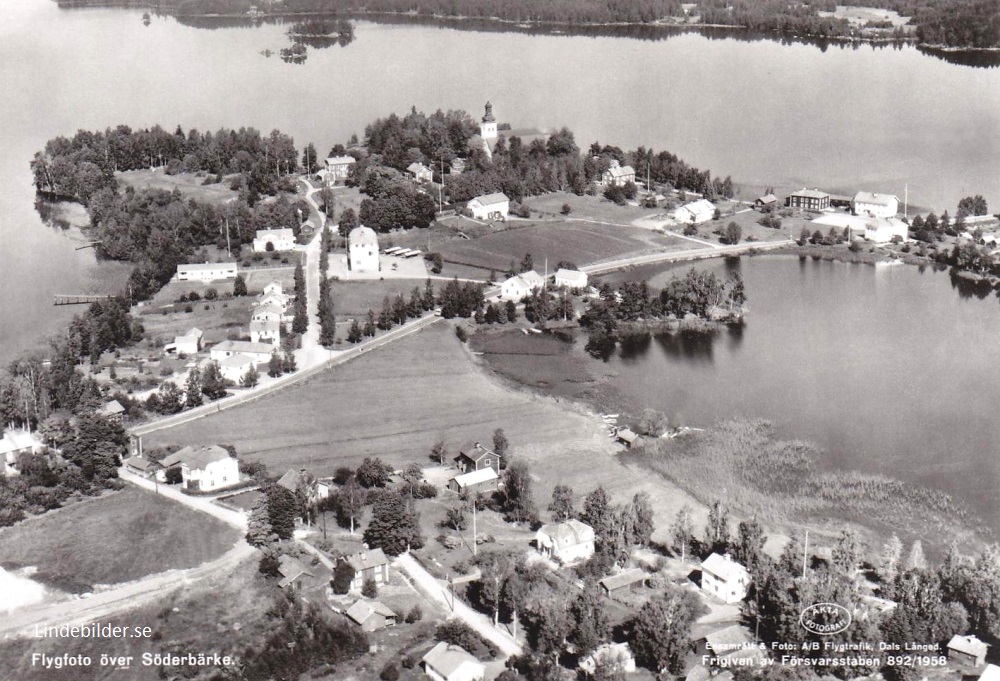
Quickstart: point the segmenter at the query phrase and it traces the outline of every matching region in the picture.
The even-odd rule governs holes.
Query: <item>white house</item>
[[[504,300],[519,301],[536,289],[541,289],[544,284],[544,279],[535,270],[530,270],[505,280],[501,285],[501,292],[500,297]]]
[[[581,659],[578,665],[589,676],[593,676],[596,670],[597,664],[601,662],[614,667],[618,672],[631,673],[636,671],[636,662],[628,643],[606,643],[599,646],[591,653]]]
[[[435,681],[482,681],[485,675],[485,667],[476,658],[459,646],[440,641],[421,659],[426,675]]]
[[[675,210],[675,220],[685,223],[692,224],[701,224],[709,221],[714,218],[716,207],[711,202],[706,199],[701,199],[684,205]]]
[[[278,295],[283,295],[283,287],[281,283],[277,280],[273,280],[263,287],[263,296]]]
[[[329,157],[325,161],[325,168],[318,173],[321,179],[331,185],[337,182],[346,180],[350,172],[352,165],[356,163],[356,158],[347,155]]]
[[[237,262],[223,262],[221,263],[206,263],[182,264],[177,266],[177,281],[199,281],[205,283],[217,280],[235,279],[237,275]]]
[[[635,182],[636,173],[632,166],[621,166],[617,160],[612,160],[608,169],[604,171],[601,177],[600,184],[604,186],[623,186],[629,182]]]
[[[433,171],[422,163],[414,162],[407,167],[407,171],[417,183],[422,183],[431,182],[433,179]]]
[[[498,136],[498,125],[492,113],[492,104],[488,101],[485,105],[485,113],[481,120],[480,129],[480,135],[484,141],[495,140]]]
[[[571,519],[564,522],[543,525],[536,533],[536,543],[539,550],[543,555],[565,564],[577,561],[584,561],[588,559],[594,554],[595,546],[595,533],[592,527],[576,519]]]
[[[389,560],[381,548],[367,550],[342,558],[341,561],[346,563],[355,571],[350,586],[350,590],[361,590],[366,581],[373,581],[377,586],[388,583],[389,579]]]
[[[261,297],[255,305],[256,307],[267,306],[267,305],[277,307],[284,310],[289,301],[289,296],[282,294],[268,294]]]
[[[713,552],[709,557],[702,562],[702,578],[701,589],[728,604],[740,602],[746,597],[751,578],[750,574],[745,567],[734,561],[727,555],[723,556]]]
[[[363,226],[358,226],[351,231],[348,237],[349,265],[352,272],[378,272],[380,268],[379,261],[379,250],[377,236],[373,229]]]
[[[899,201],[898,196],[861,191],[854,196],[851,205],[853,213],[860,216],[889,218],[897,215]]]
[[[588,277],[586,273],[576,270],[562,269],[558,269],[554,276],[554,282],[556,287],[565,287],[571,289],[583,289],[587,287],[588,283]]]
[[[869,241],[877,243],[888,243],[898,236],[904,243],[908,238],[908,227],[906,223],[895,217],[879,217],[867,222],[865,227],[864,238]]]
[[[210,354],[210,358],[221,363],[226,358],[241,354],[246,356],[256,363],[263,363],[269,361],[274,348],[272,345],[263,343],[255,342],[226,340],[217,344],[211,348]]]
[[[13,476],[20,474],[17,467],[19,458],[23,454],[33,454],[44,450],[44,445],[36,435],[27,430],[13,429],[6,432],[0,442],[0,456],[4,463],[4,475]]]
[[[467,207],[472,213],[475,218],[482,220],[490,220],[501,221],[506,219],[509,214],[509,199],[503,192],[499,192],[475,197],[467,203]]]
[[[251,322],[276,322],[280,323],[284,317],[284,308],[271,303],[267,304],[259,305],[253,308],[251,314]]]
[[[230,455],[228,451],[217,445],[208,446],[188,446],[162,459],[160,463],[166,469],[179,465],[182,473],[182,485],[184,489],[199,491],[212,491],[236,485],[240,480],[238,460]]]
[[[197,328],[191,328],[185,335],[175,337],[174,342],[174,351],[179,354],[190,355],[196,354],[201,351],[202,347],[203,332]]]
[[[288,228],[257,230],[253,245],[254,252],[277,251],[288,251],[293,249],[295,245],[295,237],[292,229]]]
[[[256,343],[269,343],[275,348],[280,347],[281,333],[281,325],[280,321],[270,320],[251,320],[250,325],[250,332],[251,342]]]
[[[238,354],[219,361],[218,364],[223,378],[232,381],[238,386],[250,368],[255,365],[254,361],[247,355]]]

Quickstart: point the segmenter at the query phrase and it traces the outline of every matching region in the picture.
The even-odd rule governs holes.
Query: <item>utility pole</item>
[[[804,579],[806,572],[807,566],[808,546],[808,542],[809,534],[807,529],[805,535],[805,540],[803,556],[803,563],[802,576]]]
[[[472,543],[473,555],[476,556],[478,547],[477,538],[477,527],[476,504],[476,496],[474,493],[472,497],[473,521],[473,539]]]
[[[230,241],[229,220],[227,215],[225,223],[226,225],[227,252],[230,258],[231,256],[231,245]]]
[[[904,220],[908,219],[908,183],[906,183],[904,190]]]

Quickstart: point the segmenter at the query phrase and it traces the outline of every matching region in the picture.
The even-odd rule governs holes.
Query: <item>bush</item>
[[[209,301],[218,299],[218,291],[214,288],[209,288],[206,292],[204,298]]]
[[[362,588],[362,596],[369,598],[375,598],[378,592],[376,583],[375,583],[374,579],[365,579]]]
[[[572,208],[571,207],[568,203],[564,203],[561,209],[561,213],[564,215],[568,215],[572,212]]]
[[[399,670],[394,663],[391,662],[386,664],[381,671],[379,677],[383,681],[398,681],[400,674]]]
[[[419,605],[414,605],[407,614],[405,618],[405,622],[409,624],[417,622],[421,620],[423,616],[422,610]],[[404,662],[404,667],[406,666]]]
[[[462,325],[457,325],[455,328],[455,334],[459,341],[463,343],[466,343],[468,339],[468,333]]]
[[[191,291],[188,295],[188,300],[192,302],[196,302],[201,299],[201,296],[195,291]]]
[[[420,484],[414,491],[414,499],[432,499],[437,497],[439,492],[436,486],[426,482]]]
[[[416,656],[412,654],[407,654],[401,661],[401,666],[406,669],[412,669],[416,667],[419,661],[419,660]]]

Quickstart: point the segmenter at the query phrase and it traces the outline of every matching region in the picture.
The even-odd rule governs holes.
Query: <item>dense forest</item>
[[[821,38],[848,37],[903,39],[910,35],[886,22],[869,23],[864,29],[845,20],[820,16],[819,12],[833,12],[836,8],[837,0],[815,0],[808,4],[789,3],[784,0],[703,0],[686,11],[679,0],[638,0],[628,3],[613,0],[439,0],[284,0],[279,13],[284,16],[315,12],[378,13],[410,13],[420,16],[454,17],[499,20],[517,23],[558,23],[570,25],[680,23],[696,18],[699,23],[747,28],[786,35],[801,35]],[[984,48],[1000,46],[1000,4],[992,0],[872,0],[865,6],[896,11],[917,27],[916,36],[920,43],[959,48]],[[158,6],[162,10],[189,17],[217,14],[242,15],[261,3],[250,0],[161,0]],[[59,0],[61,6],[76,6],[88,3]]]

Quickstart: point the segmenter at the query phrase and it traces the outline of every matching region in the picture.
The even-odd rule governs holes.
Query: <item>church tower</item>
[[[498,135],[497,124],[492,112],[492,104],[488,101],[485,106],[485,114],[482,118],[482,121],[480,127],[480,135],[485,140],[491,140],[496,139]]]

